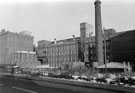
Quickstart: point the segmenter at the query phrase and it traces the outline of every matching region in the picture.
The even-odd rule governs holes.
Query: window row
[[[71,49],[75,49],[77,46],[77,44],[71,44],[69,45],[57,46],[53,47],[45,48],[45,51],[51,51],[62,50]]]
[[[77,54],[77,51],[61,51],[59,52],[54,52],[46,53],[45,56],[49,56],[62,55],[68,55]]]
[[[20,54],[13,54],[12,53],[11,58],[15,59],[16,58],[26,58],[24,59],[28,58],[32,58],[36,57],[36,55],[30,54],[22,54],[18,53]]]
[[[50,67],[61,67],[61,64],[59,63],[50,63],[50,65],[49,63]]]
[[[57,58],[48,58],[49,63],[50,62],[61,61],[74,61],[78,58],[74,57],[61,57]]]

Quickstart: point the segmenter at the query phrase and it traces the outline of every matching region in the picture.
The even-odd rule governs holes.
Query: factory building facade
[[[37,53],[37,55],[40,62],[41,60],[41,64],[49,64],[51,68],[52,67],[57,67],[61,66],[62,62],[72,62],[78,60],[78,50],[79,46],[78,48],[79,44],[77,38],[75,39],[77,40],[73,40],[72,38],[70,39],[62,40],[54,42],[52,42],[48,45],[44,46],[38,46]]]
[[[92,26],[86,23],[81,23],[80,26],[80,37],[77,37],[73,36],[73,38],[66,39],[62,40],[55,40],[51,42],[51,40],[49,43],[45,41],[45,40],[41,42],[45,44],[38,44],[37,51],[37,56],[38,58],[41,62],[41,64],[48,64],[53,67],[60,67],[62,63],[66,62],[70,64],[72,62],[86,62],[90,64],[92,67],[93,62],[95,62],[97,61],[96,54],[95,36],[92,36],[91,33],[92,32],[91,27]],[[135,63],[135,32],[134,30],[119,32],[117,32],[113,29],[105,29],[103,34],[104,38],[102,41],[103,45],[103,52],[104,62],[105,60],[105,46],[106,48],[106,61],[109,62],[130,62],[134,67]],[[104,40],[105,38],[106,42],[105,44]],[[40,40],[39,42],[41,43]]]
[[[55,40],[51,42],[51,40],[48,44],[48,41],[44,40],[38,42],[37,52],[37,56],[39,60],[40,62],[41,60],[41,64],[49,64],[51,68],[52,67],[60,67],[63,63],[67,63],[71,64],[73,62],[82,62],[87,61],[89,60],[88,55],[89,53],[87,49],[90,47],[87,46],[88,42],[92,42],[91,45],[94,49],[95,45],[96,44],[92,41],[95,39],[88,39],[91,38],[90,34],[92,31],[92,26],[89,24],[85,22],[80,24],[80,37],[75,37],[73,34],[73,37],[68,39],[60,40],[53,39]],[[91,59],[94,60],[95,60],[95,56],[94,58]]]

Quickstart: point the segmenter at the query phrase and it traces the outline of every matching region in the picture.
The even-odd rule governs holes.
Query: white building
[[[22,68],[34,67],[40,65],[40,63],[37,59],[37,56],[35,52],[21,51],[17,51],[17,53],[12,53],[11,56],[11,60],[12,64],[14,64]]]

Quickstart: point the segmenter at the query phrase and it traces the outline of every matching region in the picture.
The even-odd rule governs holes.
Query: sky
[[[95,33],[95,10],[94,1],[96,0],[0,0],[0,29],[3,29],[8,30],[12,32],[16,32],[27,31],[31,32],[34,37],[34,43],[37,44],[37,41],[42,40],[48,40],[53,41],[55,37],[58,40],[69,38],[72,38],[72,35],[75,35],[76,37],[80,36],[80,23],[85,22],[90,23],[93,27],[93,33]],[[126,31],[135,29],[135,0],[101,0],[102,4],[101,4],[102,24],[102,26],[106,28],[106,29],[113,28],[118,32]]]

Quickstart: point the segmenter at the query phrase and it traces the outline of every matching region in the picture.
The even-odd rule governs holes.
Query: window
[[[59,68],[60,67],[60,63],[58,63]]]
[[[69,55],[69,51],[67,51],[67,55]]]
[[[69,45],[67,45],[67,49],[69,49]]]
[[[91,60],[93,60],[93,57],[91,55]]]
[[[72,56],[72,52],[71,50],[71,54]]]
[[[73,44],[73,48],[75,48],[75,44]]]
[[[76,51],[74,51],[74,54],[76,54]]]
[[[66,49],[66,45],[65,44],[64,49]]]
[[[69,57],[67,59],[69,62]]]

